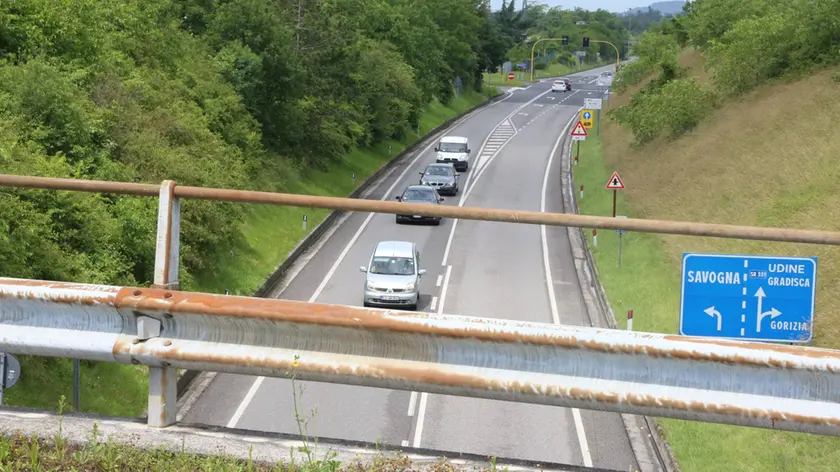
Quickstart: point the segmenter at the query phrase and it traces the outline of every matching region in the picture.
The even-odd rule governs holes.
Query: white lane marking
[[[443,310],[444,303],[447,293],[448,286],[449,284],[452,267],[451,265],[446,266],[446,270],[442,288],[437,311],[437,314],[442,314]]]
[[[553,288],[547,241],[547,236],[546,225],[540,225],[541,235],[541,241],[543,256],[543,262],[547,289],[549,297],[550,306],[553,322],[556,324],[560,324],[559,312],[557,306],[556,297]],[[546,212],[546,200],[549,176],[554,155],[572,123],[574,114],[561,133],[552,149],[547,163],[541,190],[540,207],[540,212]]]
[[[228,423],[226,428],[235,428],[237,423],[238,423],[265,378],[266,377],[259,376],[254,382],[241,403]]]
[[[438,296],[437,298],[436,296],[432,298],[430,305],[430,311],[435,311],[438,301]]]
[[[308,303],[313,303],[324,289],[349,251],[366,228],[376,213],[370,213],[345,247],[316,290],[310,298]],[[257,377],[228,424],[227,428],[234,428],[249,405],[265,378],[262,376]],[[386,200],[390,198],[391,193],[396,187],[414,167],[421,158],[436,144],[436,140],[432,140],[430,144],[417,154],[400,174],[386,191],[380,201]],[[470,113],[453,125],[450,129],[454,129],[468,119],[475,115]],[[510,98],[513,95],[509,95],[483,109],[488,109]]]
[[[415,448],[419,447],[420,444],[425,416],[427,402],[428,398],[428,394],[424,392],[420,396],[420,402],[416,428],[415,433],[413,447]]]
[[[541,225],[541,240],[546,283],[549,296],[550,306],[552,314],[552,318],[555,324],[561,324],[552,279],[549,257],[546,229],[546,225]],[[546,199],[549,177],[553,160],[559,146],[572,124],[576,115],[572,115],[572,117],[567,124],[561,133],[551,151],[545,171],[541,193],[540,212],[546,212]],[[584,466],[589,467],[593,466],[591,454],[585,433],[580,412],[577,408],[572,408],[573,421],[583,457]]]
[[[422,431],[424,426],[424,422],[428,397],[427,393],[424,392],[420,394],[420,401],[419,405],[413,445],[414,448],[419,447],[422,436]],[[444,304],[451,275],[452,265],[446,266],[446,270],[440,297],[439,303],[437,307],[437,314],[442,314]]]
[[[409,445],[409,441],[407,440],[402,440],[401,445],[403,447],[408,447]]]
[[[414,415],[416,404],[417,396],[417,392],[411,392],[408,410],[407,416],[411,417]]]
[[[443,274],[439,274],[436,280],[436,287],[440,287],[443,278]]]

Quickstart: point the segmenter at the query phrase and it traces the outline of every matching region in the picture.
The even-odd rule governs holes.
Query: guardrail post
[[[175,182],[167,179],[161,185],[159,197],[159,207],[155,266],[153,287],[168,290],[179,290],[180,214],[180,200],[174,196]],[[170,367],[150,367],[148,382],[149,386],[148,405],[148,425],[154,427],[168,427],[176,422],[177,406],[177,369]],[[144,320],[142,316],[137,324],[144,324],[142,330],[147,333],[140,332],[142,327],[138,326],[138,336],[141,341],[159,335],[161,326],[157,322],[158,330],[150,329],[144,325],[153,320]]]

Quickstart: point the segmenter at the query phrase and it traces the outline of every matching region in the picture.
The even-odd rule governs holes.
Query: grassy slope
[[[329,211],[264,205],[242,205],[242,211],[248,213],[242,228],[248,242],[247,246],[236,248],[224,263],[225,270],[211,276],[198,279],[200,292],[221,293],[228,288],[232,294],[251,295],[302,238],[306,236],[302,229],[302,214],[308,213],[308,230],[312,229],[328,215]],[[81,368],[80,411],[129,417],[142,415],[147,403],[147,367],[101,363],[88,366],[83,363]],[[383,142],[371,148],[356,150],[327,172],[309,172],[302,181],[290,185],[287,192],[331,196],[347,196],[370,175],[419,137],[411,133],[404,142]],[[72,407],[73,383],[72,359],[51,359],[22,357],[22,375],[18,384],[4,392],[4,404],[54,409],[61,395],[65,395]],[[449,119],[460,114],[485,101],[489,95],[472,93],[454,100],[447,107],[435,102],[422,114],[420,125],[420,137]],[[355,185],[352,179],[352,173],[356,174]]]
[[[619,171],[627,189],[619,194],[618,213],[633,217],[830,230],[837,231],[840,214],[840,162],[840,137],[833,128],[840,118],[840,88],[827,70],[793,83],[775,83],[737,101],[727,103],[693,133],[672,143],[658,142],[638,150],[628,148],[633,136],[615,123],[604,123],[600,139],[590,137],[582,147],[581,162],[574,170],[576,183],[588,189],[580,205],[583,214],[611,215],[612,195],[602,187],[614,169]],[[623,240],[622,269],[617,268],[617,235],[611,231],[602,231],[594,252],[599,275],[621,326],[626,326],[626,310],[634,309],[634,330],[677,333],[681,255],[683,251],[819,256],[818,292],[815,346],[840,348],[840,315],[831,309],[840,296],[840,252],[828,246],[628,233]],[[665,427],[666,435],[683,470],[695,472],[730,471],[835,471],[840,457],[840,440],[834,438],[674,420],[657,420]],[[695,52],[685,50],[680,59],[699,80],[709,84],[709,72],[702,69],[702,58]],[[630,94],[613,98],[612,108],[628,101]]]

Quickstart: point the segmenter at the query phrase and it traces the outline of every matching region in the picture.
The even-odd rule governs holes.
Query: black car
[[[420,184],[430,186],[434,188],[442,195],[457,195],[458,189],[458,178],[459,174],[451,163],[433,163],[428,165],[424,171],[419,172],[421,176],[420,180]]]
[[[437,205],[441,204],[444,200],[433,187],[424,185],[411,185],[404,190],[403,194],[395,197],[398,201],[405,203],[418,204],[430,204]],[[416,215],[396,214],[396,223],[399,224],[408,221],[427,222],[431,222],[436,225],[440,224],[442,217]]]

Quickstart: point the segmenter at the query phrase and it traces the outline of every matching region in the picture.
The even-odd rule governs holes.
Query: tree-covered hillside
[[[615,49],[607,44],[594,42],[594,40],[607,41],[614,45],[621,51],[628,38],[627,23],[622,21],[620,17],[605,10],[589,11],[578,8],[571,10],[564,10],[559,7],[550,7],[540,4],[528,4],[522,9],[516,12],[514,0],[509,3],[505,0],[501,8],[496,14],[500,26],[510,39],[510,47],[506,59],[516,62],[525,62],[530,60],[533,45],[535,41],[541,38],[554,38],[569,37],[569,44],[563,45],[561,41],[542,41],[534,52],[536,65],[545,63],[537,59],[550,57],[550,62],[567,64],[575,62],[574,52],[584,50],[582,43],[583,37],[588,37],[593,41],[585,52],[594,58],[600,52],[600,59],[606,61],[614,61],[616,57]]]
[[[485,2],[478,0],[335,0],[22,0],[0,3],[0,172],[7,173],[156,183],[169,178],[185,185],[281,190],[308,168],[326,168],[356,147],[400,136],[416,127],[420,112],[434,99],[446,104],[453,96],[456,75],[469,88],[481,87],[480,73],[498,52],[492,49],[496,24]],[[4,189],[0,196],[0,272],[5,276],[125,284],[149,284],[153,265],[156,202],[152,199]],[[215,271],[216,254],[235,245],[242,214],[230,205],[190,201],[184,203],[182,280],[187,288],[196,273]]]

